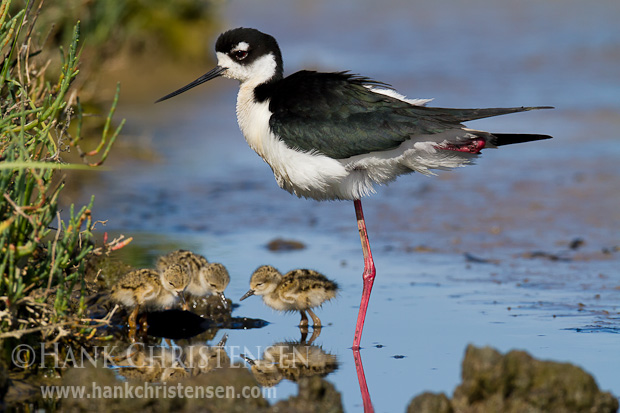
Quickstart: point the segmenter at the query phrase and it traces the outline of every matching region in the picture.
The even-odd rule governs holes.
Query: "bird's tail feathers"
[[[534,110],[547,109],[554,109],[550,106],[539,106],[535,107],[523,107],[501,108],[481,108],[471,109],[449,108],[423,107],[415,107],[419,112],[433,115],[437,118],[460,123],[480,119],[508,114]]]

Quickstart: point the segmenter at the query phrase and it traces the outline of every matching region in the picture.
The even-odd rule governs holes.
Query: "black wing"
[[[370,79],[342,72],[334,73],[321,73],[309,71],[300,71],[278,82],[276,88],[270,91],[270,110],[273,114],[270,119],[270,128],[290,147],[306,151],[317,151],[333,158],[341,159],[374,151],[382,151],[394,148],[415,135],[437,134],[447,130],[462,127],[460,122],[528,110],[533,108],[450,109],[415,106],[392,97],[373,92],[367,86],[388,86]]]

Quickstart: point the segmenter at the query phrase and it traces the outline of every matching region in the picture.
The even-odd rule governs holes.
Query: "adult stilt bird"
[[[434,169],[450,169],[471,163],[483,149],[516,143],[548,139],[548,135],[491,133],[467,128],[462,123],[470,120],[549,107],[488,108],[480,109],[452,109],[423,106],[430,100],[408,100],[383,83],[345,72],[325,73],[303,70],[284,78],[282,55],[276,40],[271,36],[251,28],[237,28],[221,34],[216,43],[217,67],[180,89],[158,100],[168,99],[219,76],[235,79],[241,83],[236,105],[238,122],[248,144],[270,165],[279,186],[297,196],[322,200],[353,200],[364,254],[363,290],[353,345],[354,350],[359,348],[368,303],[375,276],[375,268],[365,227],[361,198],[374,192],[374,185],[388,183],[400,175],[416,172],[431,174]]]

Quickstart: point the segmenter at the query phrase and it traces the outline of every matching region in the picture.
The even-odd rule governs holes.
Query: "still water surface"
[[[477,165],[429,178],[419,175],[406,176],[364,201],[365,213],[377,269],[377,277],[365,326],[361,352],[371,398],[377,412],[403,411],[412,397],[424,391],[451,393],[460,380],[460,365],[467,344],[490,345],[500,350],[523,349],[540,358],[575,363],[594,375],[600,387],[619,395],[620,293],[619,252],[613,249],[620,244],[620,175],[617,113],[620,108],[620,3],[613,1],[583,2],[577,1],[469,2],[351,1],[233,1],[225,6],[222,29],[240,26],[255,27],[273,35],[281,42],[287,74],[300,69],[349,70],[386,82],[410,97],[435,97],[432,105],[454,107],[553,105],[557,109],[471,122],[472,127],[493,131],[553,134],[554,140],[485,151]],[[129,121],[121,143],[156,156],[124,163],[121,155],[97,179],[96,217],[109,220],[106,230],[135,237],[134,243],[122,254],[136,266],[152,266],[157,256],[177,248],[191,249],[227,266],[233,280],[225,293],[235,301],[247,290],[251,273],[258,265],[270,264],[284,272],[296,268],[312,268],[339,282],[342,294],[317,312],[325,327],[316,343],[339,359],[340,368],[326,377],[341,393],[346,411],[360,411],[362,402],[351,347],[361,291],[362,256],[352,203],[300,200],[279,189],[268,166],[248,147],[238,129],[234,113],[236,83],[221,78],[165,103],[126,105],[118,110]],[[228,345],[261,350],[277,342],[299,339],[298,315],[275,313],[255,297],[242,302],[233,315],[261,318],[271,323],[262,329],[229,331]],[[300,240],[308,247],[297,252],[271,252],[264,246],[275,238]],[[279,399],[298,393],[296,384],[282,380],[277,389]],[[465,259],[465,252],[490,262],[480,263]],[[576,237],[586,241],[579,249],[569,249]],[[153,99],[170,92],[153,88]],[[204,39],[205,48],[212,50],[213,39]],[[179,87],[194,79],[178,79]]]

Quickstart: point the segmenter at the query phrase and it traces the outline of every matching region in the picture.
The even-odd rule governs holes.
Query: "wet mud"
[[[469,345],[466,351],[462,366],[462,383],[455,389],[451,400],[444,394],[425,393],[414,398],[406,410],[410,413],[422,413],[519,412],[616,412],[619,406],[617,398],[608,392],[600,391],[593,377],[578,367],[570,364],[536,360],[524,351],[512,351],[504,355],[489,347],[479,348]]]

